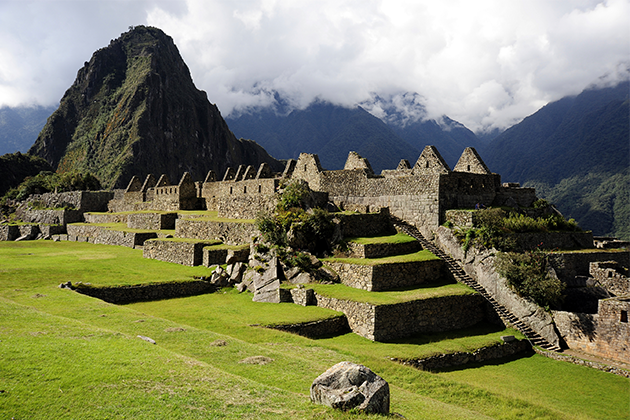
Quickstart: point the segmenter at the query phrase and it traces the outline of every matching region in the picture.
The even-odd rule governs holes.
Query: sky
[[[42,0],[0,0],[0,106],[56,105],[73,82],[77,72],[96,50],[106,46],[132,25],[157,26],[173,38],[198,88],[206,91],[210,101],[218,106],[223,116],[234,115],[261,106],[272,106],[276,92],[296,108],[303,108],[316,99],[346,106],[362,104],[377,116],[385,115],[377,96],[413,118],[438,118],[444,114],[477,132],[507,128],[552,101],[578,93],[594,83],[606,86],[628,78],[630,66],[630,0],[281,0],[88,0],[78,1]]]

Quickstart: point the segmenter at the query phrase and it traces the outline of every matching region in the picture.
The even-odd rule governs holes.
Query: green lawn
[[[410,236],[403,233],[398,233],[394,235],[373,237],[368,237],[346,238],[346,242],[353,242],[364,245],[369,244],[392,243],[403,243],[414,242],[417,240]]]
[[[0,242],[0,418],[67,419],[135,418],[140,419],[250,418],[333,419],[384,418],[337,412],[308,402],[311,381],[334,363],[347,360],[365,364],[391,383],[391,410],[409,419],[628,419],[630,395],[630,381],[614,375],[533,355],[441,373],[422,372],[390,361],[390,357],[409,358],[451,351],[466,351],[498,341],[499,335],[515,333],[487,325],[463,331],[427,335],[395,343],[375,343],[352,334],[317,341],[253,325],[304,320],[334,315],[332,311],[289,304],[252,303],[250,295],[228,290],[209,295],[117,306],[57,287],[60,282],[81,280],[98,284],[144,283],[188,278],[204,268],[190,267],[143,259],[140,251],[120,247],[69,242]],[[260,365],[244,363],[251,355],[272,358],[271,364]],[[137,335],[152,337],[157,346],[138,339]]]
[[[414,253],[376,258],[335,258],[333,257],[325,258],[321,261],[361,265],[370,265],[389,264],[410,262],[429,261],[439,260],[439,258],[427,250],[421,250]]]

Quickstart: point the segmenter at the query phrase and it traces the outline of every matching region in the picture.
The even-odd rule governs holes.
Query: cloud
[[[602,76],[608,84],[625,75],[629,64],[630,16],[629,0],[569,0],[563,1],[531,0],[449,0],[445,1],[385,0],[220,0],[146,1],[43,2],[6,1],[0,4],[0,105],[22,102],[51,103],[58,100],[93,51],[106,45],[130,25],[147,24],[159,27],[173,37],[191,71],[195,83],[225,115],[274,103],[274,93],[280,93],[293,107],[304,107],[317,98],[352,107],[378,97],[396,99],[406,118],[448,116],[475,130],[507,127],[539,109],[544,103],[577,93]],[[418,94],[422,106],[408,106],[404,93]],[[376,114],[386,105],[379,103],[372,107]]]

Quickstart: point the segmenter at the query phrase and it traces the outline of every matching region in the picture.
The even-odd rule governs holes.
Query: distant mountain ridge
[[[434,120],[421,120],[407,121],[402,125],[403,118],[397,118],[391,110],[388,119],[378,118],[359,105],[349,108],[327,102],[317,101],[302,110],[297,109],[287,113],[276,112],[273,107],[257,109],[234,116],[226,116],[227,123],[237,136],[254,139],[273,155],[278,158],[297,158],[300,152],[318,153],[322,165],[328,169],[342,169],[349,151],[354,151],[367,158],[375,171],[379,172],[384,169],[395,169],[401,159],[408,159],[413,165],[419,156],[422,149],[427,145],[435,145],[449,165],[454,166],[464,149],[471,146],[481,149],[483,145],[472,132],[459,123],[446,117],[440,124]]]
[[[576,96],[563,98],[547,105],[500,135],[488,145],[486,162],[493,171],[500,173],[504,181],[517,181],[536,188],[539,195],[557,204],[565,216],[575,218],[581,226],[592,230],[597,235],[613,235],[630,240],[630,114],[629,101],[630,83],[626,81],[612,87],[599,88],[591,87]]]
[[[52,114],[56,107],[50,106],[25,106],[11,107],[5,106],[0,108],[0,155],[8,153],[22,152],[26,153],[33,144],[39,133],[45,124],[48,117]]]
[[[256,165],[266,161],[274,170],[281,170],[283,166],[254,141],[238,140],[229,129],[215,105],[210,104],[205,93],[194,86],[189,71],[172,39],[157,28],[137,26],[95,53],[78,73],[75,81],[62,98],[59,107],[48,120],[29,153],[46,159],[57,171],[80,170],[95,174],[106,187],[124,187],[134,174],[144,178],[149,172],[155,175],[166,174],[172,182],[177,182],[184,172],[190,172],[194,180],[203,180],[210,169],[222,175],[229,166]]]

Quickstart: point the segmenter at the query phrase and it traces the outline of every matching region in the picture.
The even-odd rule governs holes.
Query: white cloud
[[[11,1],[0,2],[0,105],[24,102],[53,103],[73,81],[77,71],[95,49],[105,46],[130,25],[147,24],[159,27],[174,38],[198,87],[206,91],[210,100],[218,105],[224,115],[249,107],[272,104],[274,92],[279,92],[297,107],[305,107],[316,98],[351,106],[375,96],[398,98],[402,92],[418,92],[431,118],[445,114],[476,130],[497,126],[506,127],[532,113],[549,101],[578,92],[605,74],[607,83],[623,74],[629,63],[630,0],[574,0],[558,1],[536,0],[449,0],[445,1],[411,0],[241,0],[133,1]],[[416,106],[404,109],[411,118]]]

